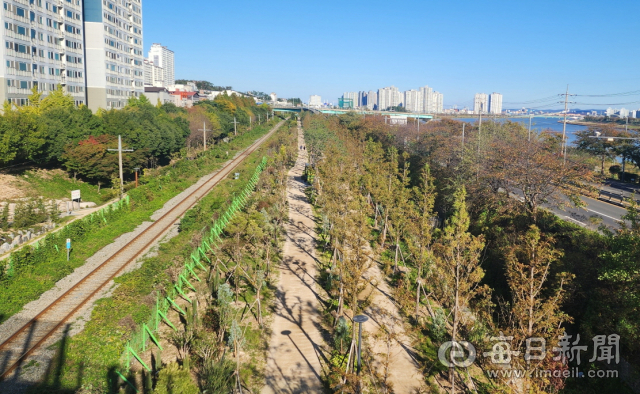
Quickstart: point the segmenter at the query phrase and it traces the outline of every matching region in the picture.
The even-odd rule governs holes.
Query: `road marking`
[[[586,227],[587,225],[584,223],[572,218],[568,216],[564,216],[565,218],[569,220],[577,223],[581,225]]]
[[[588,208],[585,208],[586,210],[597,214],[611,219],[617,222],[619,222],[621,221],[620,218],[615,218],[605,214],[599,212]]]

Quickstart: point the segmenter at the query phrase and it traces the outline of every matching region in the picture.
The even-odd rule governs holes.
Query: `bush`
[[[192,380],[189,371],[182,368],[176,363],[172,363],[159,372],[159,376],[154,393],[159,394],[170,394],[174,393],[189,394],[198,394],[200,391],[196,384]]]
[[[40,199],[35,201],[22,202],[17,204],[15,210],[13,223],[13,227],[19,229],[25,228],[46,221],[49,216],[43,200]]]
[[[228,360],[223,359],[219,361],[205,360],[200,373],[201,389],[209,393],[227,393],[232,392],[234,385],[234,376],[235,368],[234,363]]]

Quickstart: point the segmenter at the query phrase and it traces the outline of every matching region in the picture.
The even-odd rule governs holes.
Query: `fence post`
[[[170,303],[172,305],[181,313],[184,315],[186,315],[186,312],[179,307],[173,300],[168,297],[167,298],[167,299]],[[162,316],[167,320],[167,321],[169,320],[165,317],[167,316]],[[174,328],[175,330],[175,327]]]
[[[129,350],[133,355],[145,368],[146,369],[150,372],[151,370],[130,346],[129,349]]]

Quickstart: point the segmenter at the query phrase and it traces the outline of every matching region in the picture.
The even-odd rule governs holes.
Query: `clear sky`
[[[279,97],[299,97],[306,102],[311,94],[320,94],[324,101],[334,101],[346,91],[373,90],[392,85],[404,90],[427,85],[444,94],[444,107],[472,105],[474,93],[502,92],[505,108],[522,107],[519,103],[544,98],[550,99],[527,107],[561,108],[551,96],[564,92],[568,83],[571,93],[590,95],[637,91],[635,95],[595,98],[575,97],[573,108],[603,108],[594,104],[624,104],[626,108],[640,109],[640,0],[565,0],[405,1],[353,0],[297,1],[143,0],[143,13],[145,53],[154,41],[167,46],[176,53],[176,78],[200,79],[242,90],[276,92]]]

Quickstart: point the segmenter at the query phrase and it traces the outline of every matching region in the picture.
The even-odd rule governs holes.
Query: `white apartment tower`
[[[142,32],[142,0],[83,0],[84,8],[84,21],[85,37],[87,102],[90,109],[94,111],[100,108],[109,109],[124,107],[130,97],[138,97],[144,93],[143,37]],[[62,4],[69,4],[69,1],[77,2],[81,0],[67,0]]]
[[[433,89],[428,86],[425,86],[420,88],[420,92],[422,96],[423,102],[422,109],[421,109],[423,113],[434,113],[433,98]]]
[[[164,69],[156,65],[152,62],[147,59],[144,59],[144,86],[165,87],[164,83],[165,83],[164,77],[165,77]]]
[[[434,111],[432,112],[437,113],[443,113],[443,94],[436,91],[435,91],[432,96]]]
[[[398,106],[402,103],[401,94],[395,86],[383,88],[378,90],[377,100],[378,102],[378,110],[386,110],[390,107]]]
[[[8,101],[17,106],[27,104],[31,89],[35,87],[45,95],[61,86],[65,92],[71,95],[77,105],[86,103],[85,88],[85,59],[83,49],[83,9],[80,1],[10,0],[5,0],[3,13],[5,50],[0,56],[2,61],[0,69],[0,102]]]
[[[477,93],[474,97],[474,114],[480,114],[481,112],[484,114],[488,113],[489,109],[488,102],[488,95],[483,93]]]
[[[412,89],[404,92],[404,105],[407,110],[411,112],[421,112],[423,105],[423,100],[421,92],[417,90]]]
[[[174,52],[168,49],[167,47],[157,43],[153,43],[149,52],[148,60],[154,64],[154,65],[163,69],[163,87],[175,85],[175,73]]]
[[[366,105],[367,109],[372,110],[376,109],[378,102],[378,96],[376,91],[370,90],[367,95],[367,103]]]
[[[318,108],[322,106],[322,101],[321,96],[317,95],[311,95],[309,99],[309,107]]]
[[[494,92],[495,93],[490,94],[489,97],[489,113],[494,114],[501,114],[502,112],[502,95]]]

